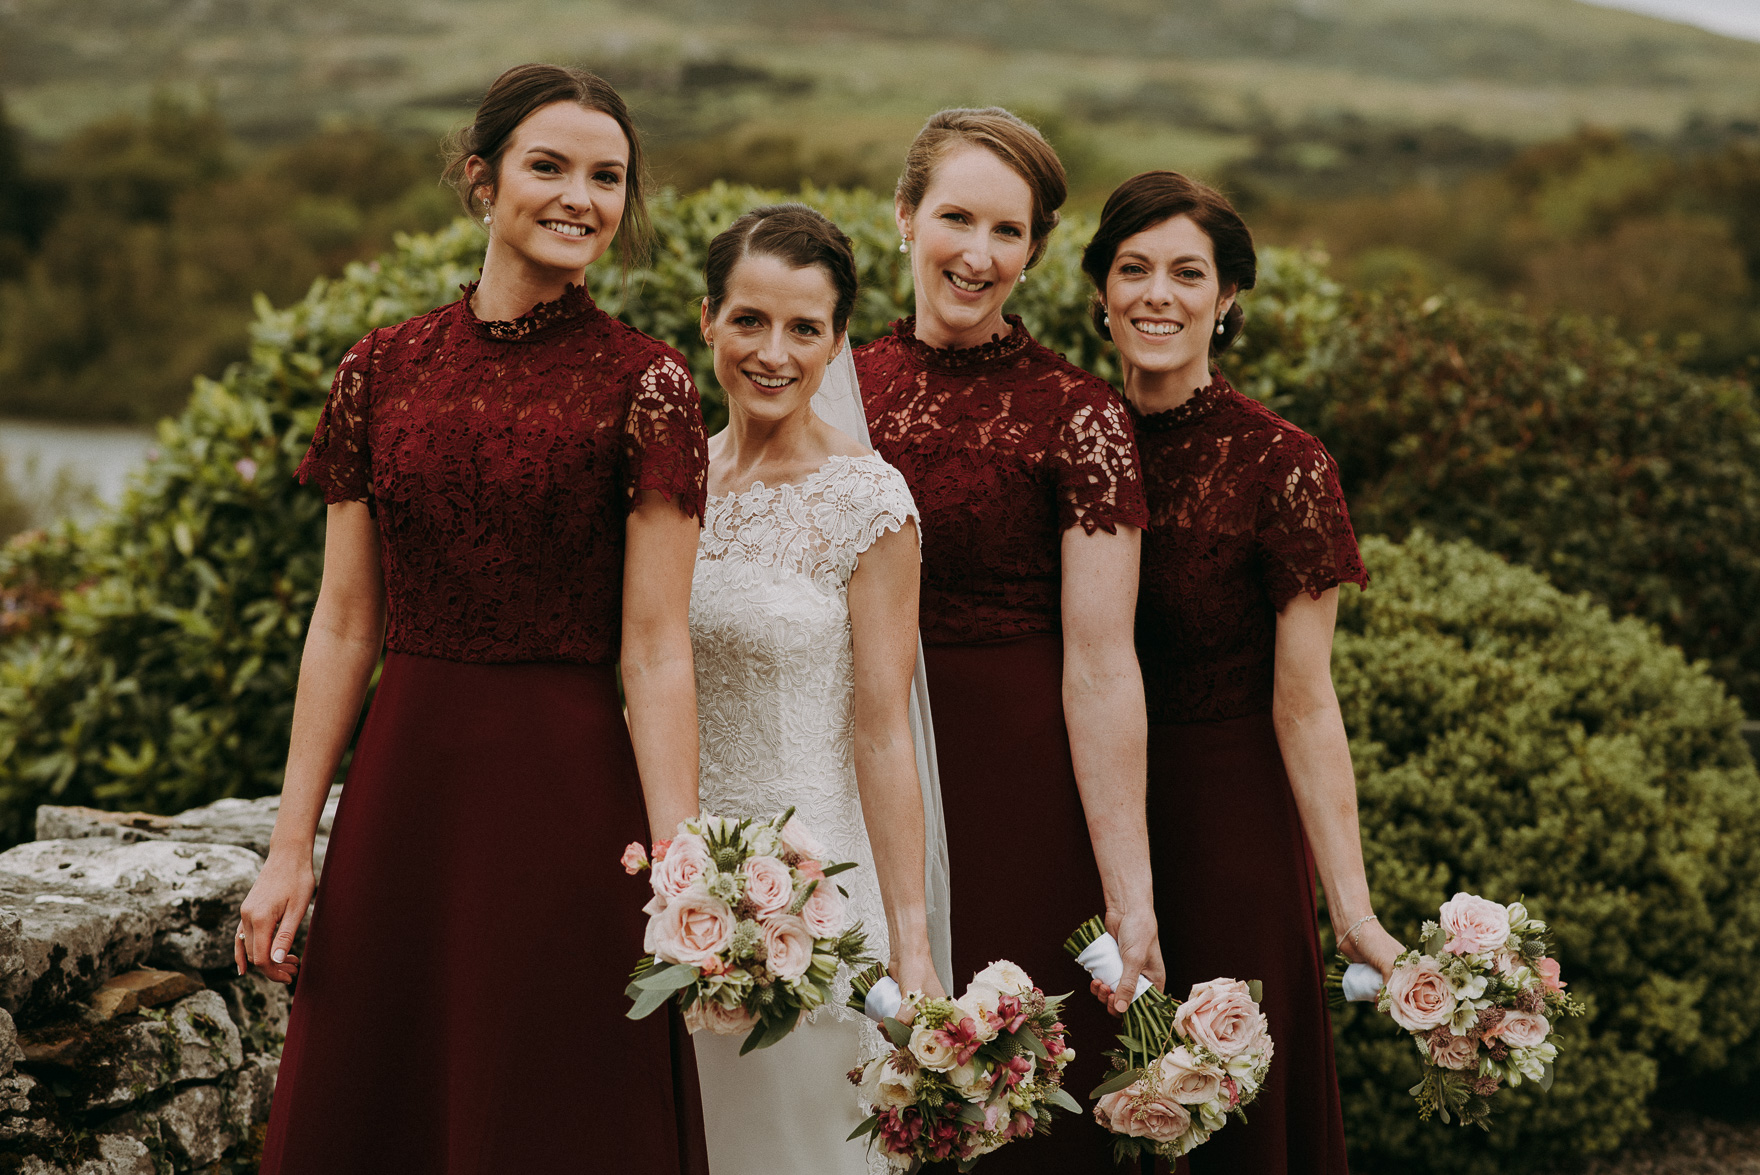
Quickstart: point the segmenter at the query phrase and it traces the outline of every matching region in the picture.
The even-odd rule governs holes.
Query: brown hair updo
[[[742,215],[711,241],[707,251],[705,273],[707,310],[711,318],[718,314],[725,298],[728,279],[739,261],[750,255],[772,256],[796,268],[819,267],[826,273],[836,294],[832,325],[838,335],[845,331],[858,294],[858,281],[850,240],[831,220],[801,203],[760,206]]]
[[[944,109],[931,117],[911,144],[895,193],[900,206],[914,214],[930,185],[934,169],[955,145],[970,144],[988,149],[1025,181],[1032,195],[1029,268],[1041,259],[1049,234],[1059,222],[1058,210],[1067,197],[1067,175],[1054,149],[1037,129],[1002,107]]]
[[[540,108],[565,100],[611,117],[622,130],[630,150],[625,182],[626,198],[616,237],[621,262],[626,270],[647,260],[655,234],[645,203],[646,189],[645,160],[641,140],[624,100],[607,81],[586,70],[530,62],[508,69],[492,83],[469,126],[454,135],[447,146],[444,176],[457,191],[467,213],[474,215],[472,187],[466,166],[470,157],[480,158],[488,165],[491,191],[498,181],[503,155],[517,127]]]
[[[1103,338],[1111,338],[1105,319],[1105,292],[1107,277],[1121,242],[1130,237],[1180,215],[1188,216],[1211,240],[1220,285],[1225,290],[1232,287],[1237,295],[1224,318],[1224,333],[1211,339],[1211,354],[1224,352],[1241,333],[1245,322],[1238,295],[1256,284],[1256,254],[1250,231],[1227,199],[1215,189],[1175,172],[1159,170],[1142,173],[1121,184],[1107,199],[1098,228],[1083,253],[1082,266],[1098,291],[1090,309],[1093,323]]]

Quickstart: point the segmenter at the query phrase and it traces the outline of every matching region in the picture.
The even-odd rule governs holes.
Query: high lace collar
[[[1167,431],[1186,426],[1208,417],[1228,403],[1236,394],[1223,375],[1217,371],[1208,385],[1195,391],[1189,399],[1171,408],[1148,414],[1141,413],[1134,404],[1129,404],[1134,426],[1137,430],[1153,432]]]
[[[924,342],[916,336],[916,320],[914,314],[894,323],[894,334],[905,345],[907,352],[927,369],[946,372],[964,372],[1015,357],[1034,343],[1018,315],[1005,315],[1004,319],[1012,328],[1009,334],[994,336],[987,342],[964,348],[938,348]]]
[[[562,294],[553,300],[537,304],[518,318],[511,320],[486,320],[478,318],[469,305],[481,282],[473,282],[464,287],[460,306],[464,316],[480,334],[499,341],[516,342],[534,340],[545,336],[555,328],[579,323],[598,311],[584,285],[568,284]]]

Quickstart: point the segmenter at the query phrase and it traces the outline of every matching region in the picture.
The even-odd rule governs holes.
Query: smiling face
[[[964,144],[954,147],[934,168],[932,178],[916,210],[897,208],[899,231],[910,243],[918,338],[935,347],[970,347],[1007,332],[1001,309],[1029,261],[1032,194],[1027,182],[995,154],[980,146]]]
[[[704,338],[713,348],[716,377],[728,395],[730,411],[763,422],[777,422],[805,409],[844,339],[832,325],[838,294],[830,276],[819,265],[796,267],[767,253],[743,256],[729,273],[721,306],[712,317],[705,302],[701,324]]]
[[[475,196],[489,202],[491,249],[527,270],[536,281],[579,280],[582,271],[604,254],[615,234],[625,208],[629,145],[622,129],[610,115],[563,100],[541,107],[516,127],[502,156],[497,177],[490,177],[485,161],[473,157],[467,168]]]
[[[1109,271],[1104,292],[1109,332],[1128,371],[1175,382],[1185,392],[1208,384],[1210,347],[1217,325],[1234,300],[1235,290],[1220,286],[1211,238],[1188,216],[1180,215],[1161,222],[1120,242]]]

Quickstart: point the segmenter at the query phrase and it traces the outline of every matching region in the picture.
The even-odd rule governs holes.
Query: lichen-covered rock
[[[155,1091],[185,1082],[222,1077],[244,1063],[238,1031],[231,1021],[221,996],[205,989],[177,1003],[161,1018],[153,1016],[95,1034],[72,1064],[82,1076],[85,1089],[83,1109],[121,1108],[138,1102]]]
[[[119,1134],[99,1134],[95,1140],[101,1162],[103,1175],[158,1175],[158,1170],[149,1148],[138,1139]]]
[[[267,1123],[279,1067],[279,1055],[259,1055],[248,1058],[235,1075],[230,1101],[233,1120],[242,1132],[248,1132],[253,1125]]]
[[[0,1007],[14,1014],[37,1014],[69,1000],[82,998],[111,974],[137,966],[153,949],[156,926],[149,908],[133,895],[80,888],[59,878],[41,878],[0,871]]]
[[[41,1152],[50,1148],[60,1141],[63,1131],[53,1111],[53,1104],[45,1096],[38,1082],[28,1074],[20,1072],[0,1080],[0,1153],[7,1151],[18,1153]]]
[[[115,812],[85,807],[44,805],[36,810],[36,837],[41,840],[105,837],[127,843],[156,840],[241,846],[266,857],[280,802],[279,795],[254,799],[225,799],[172,816],[135,812]],[[340,800],[341,786],[332,787],[319,823],[314,854],[315,865],[321,869],[333,820]]]
[[[226,1091],[215,1085],[196,1085],[180,1091],[154,1114],[163,1128],[162,1137],[176,1157],[198,1168],[214,1162],[239,1143],[244,1136],[233,1116]]]
[[[272,1053],[278,1055],[284,1042],[291,1005],[291,994],[287,985],[275,983],[252,970],[245,975],[229,978],[221,991],[232,1019],[238,1029],[247,1054]]]
[[[25,1058],[19,1044],[15,1024],[10,1014],[0,1008],[0,1079],[11,1074],[17,1062]]]
[[[28,903],[38,915],[33,924],[20,927],[18,946],[9,950],[4,927],[0,927],[0,968],[19,962],[20,976],[11,980],[0,974],[0,1005],[15,1011],[48,995],[82,998],[111,974],[139,962],[140,918],[152,940],[146,957],[161,966],[197,969],[224,967],[230,960],[237,911],[263,863],[255,853],[236,846],[149,842],[126,844],[99,838],[31,842],[0,853],[0,886],[29,888]],[[32,990],[45,974],[56,970],[52,958],[58,945],[67,958],[81,960],[76,967],[61,966],[51,993]],[[0,894],[0,904],[16,911],[20,907]],[[61,915],[57,923],[43,909]]]

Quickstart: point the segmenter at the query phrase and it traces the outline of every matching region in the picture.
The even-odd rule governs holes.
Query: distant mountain
[[[299,132],[329,117],[361,117],[433,130],[454,121],[501,67],[531,58],[584,62],[655,98],[656,117],[711,118],[728,125],[793,124],[803,115],[886,124],[872,132],[888,140],[929,108],[950,101],[1005,101],[1056,111],[1084,103],[1212,128],[1347,112],[1419,123],[1458,122],[1479,131],[1524,138],[1561,132],[1582,120],[1666,130],[1696,111],[1721,117],[1760,114],[1760,45],[1644,16],[1563,0],[970,0],[952,6],[940,0],[497,0],[0,0],[0,87],[13,117],[38,137],[56,137],[104,112],[143,104],[156,88],[212,97],[245,134],[271,138]],[[715,102],[668,106],[692,78]]]

